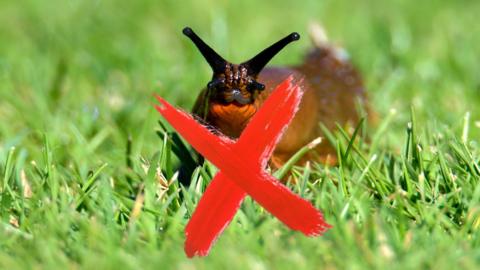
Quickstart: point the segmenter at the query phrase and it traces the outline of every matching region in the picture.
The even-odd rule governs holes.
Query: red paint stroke
[[[186,237],[185,246],[186,252],[190,257],[196,253],[199,255],[207,255],[215,240],[223,231],[233,218],[245,196],[245,192],[222,174],[218,173],[214,178],[208,187],[201,199],[185,230]],[[289,86],[288,81],[285,81],[267,100],[250,124],[255,126],[264,123],[265,129],[260,137],[255,130],[250,128],[245,130],[242,134],[240,139],[235,145],[235,150],[247,149],[250,151],[251,159],[260,161],[259,166],[264,168],[277,142],[280,138],[284,129],[292,119],[301,99],[301,92],[298,87],[291,92]],[[272,124],[272,120],[277,117],[276,121]],[[261,147],[267,143],[267,147]],[[208,219],[210,222],[203,222]]]
[[[257,202],[286,225],[293,230],[297,230],[309,236],[319,235],[331,227],[324,220],[322,214],[307,201],[295,194],[264,170],[267,162],[275,146],[296,112],[303,93],[298,86],[291,84],[292,78],[290,77],[281,84],[275,90],[252,119],[236,143],[224,136],[216,136],[199,124],[187,113],[177,110],[160,97],[156,97],[162,105],[155,107],[171,125],[198,151],[218,167],[220,171],[211,182],[200,201],[185,231],[186,236],[185,249],[187,256],[206,255],[215,240],[233,218],[247,192]]]

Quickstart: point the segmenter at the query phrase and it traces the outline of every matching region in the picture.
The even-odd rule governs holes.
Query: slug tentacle
[[[199,50],[211,67],[214,73],[220,73],[224,72],[227,61],[224,59],[217,53],[208,45],[197,35],[195,33],[190,27],[185,27],[183,30],[183,34],[190,38]]]
[[[192,40],[211,67],[213,71],[212,80],[206,85],[209,92],[208,98],[213,102],[227,105],[228,104],[234,103],[240,106],[246,105],[250,105],[254,103],[254,96],[265,89],[265,84],[256,81],[258,75],[268,62],[281,50],[290,43],[300,38],[299,34],[295,32],[285,37],[264,50],[251,59],[241,64],[232,64],[224,59],[209,46],[189,27],[185,27],[182,32]]]
[[[245,66],[249,72],[250,75],[258,75],[261,71],[275,55],[283,49],[287,45],[292,42],[300,39],[300,34],[294,32],[280,40],[264,50],[246,62],[242,63],[241,65]]]

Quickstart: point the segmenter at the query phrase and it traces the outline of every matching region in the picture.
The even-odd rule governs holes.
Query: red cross
[[[224,136],[216,136],[203,126],[199,124],[187,113],[177,110],[160,97],[156,96],[161,105],[155,107],[169,123],[199,152],[220,169],[204,193],[185,230],[186,237],[185,246],[185,253],[190,257],[197,255],[207,255],[213,243],[233,218],[243,199],[247,194],[291,229],[299,231],[308,236],[313,236],[321,234],[331,227],[324,220],[321,212],[314,208],[312,204],[293,193],[276,179],[264,170],[275,146],[296,112],[303,93],[298,85],[291,85],[292,78],[290,77],[275,89],[252,119],[236,142]]]

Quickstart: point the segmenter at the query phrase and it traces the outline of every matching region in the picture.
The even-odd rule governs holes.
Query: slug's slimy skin
[[[229,137],[238,138],[250,120],[275,88],[279,84],[292,74],[295,82],[300,84],[304,91],[304,95],[296,115],[274,151],[270,164],[275,169],[282,165],[302,147],[318,137],[324,137],[320,127],[320,122],[331,130],[335,129],[337,124],[344,127],[355,126],[360,119],[357,111],[358,105],[365,106],[366,100],[363,84],[359,74],[338,49],[332,47],[325,43],[316,45],[300,65],[291,67],[272,67],[264,68],[273,57],[288,44],[299,39],[299,35],[294,32],[267,48],[251,59],[238,65],[229,63],[220,56],[200,39],[190,28],[185,28],[183,32],[193,41],[212,68],[213,72],[212,79],[199,95],[193,109],[193,113],[204,120],[207,124],[217,129]],[[335,148],[324,140],[305,156],[299,163],[309,160],[332,164],[336,163]]]

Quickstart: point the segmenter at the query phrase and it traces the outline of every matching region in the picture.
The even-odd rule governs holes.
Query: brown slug
[[[364,88],[360,75],[348,60],[340,54],[338,49],[325,43],[317,44],[306,56],[304,60],[300,65],[288,67],[265,67],[270,60],[287,45],[301,37],[298,33],[292,33],[265,49],[249,60],[240,64],[233,64],[225,60],[195,34],[191,28],[187,27],[182,31],[196,46],[211,67],[213,72],[212,79],[201,92],[196,101],[192,112],[208,124],[230,137],[238,138],[242,131],[278,84],[285,80],[289,75],[293,75],[294,81],[300,84],[304,91],[304,95],[298,111],[292,122],[275,149],[270,165],[275,169],[283,165],[293,154],[316,138],[324,136],[320,124],[321,123],[331,130],[335,129],[337,124],[343,127],[355,126],[360,118],[357,105],[366,107],[366,100]],[[303,157],[300,164],[308,160],[332,164],[337,164],[335,147],[331,145],[325,139]]]

